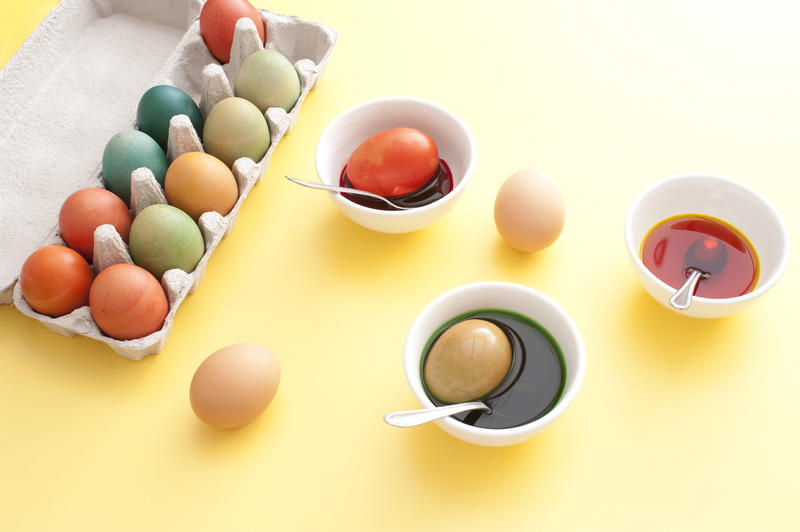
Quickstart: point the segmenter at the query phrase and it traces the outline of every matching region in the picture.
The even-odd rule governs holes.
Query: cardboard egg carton
[[[55,332],[69,337],[79,334],[102,341],[119,354],[134,361],[162,350],[169,336],[175,313],[186,296],[197,289],[204,275],[210,256],[234,225],[243,201],[265,172],[275,148],[296,122],[304,99],[319,82],[338,35],[326,25],[258,9],[266,25],[266,42],[263,46],[251,19],[238,20],[229,63],[222,66],[213,58],[200,35],[198,19],[203,0],[62,0],[0,72],[0,151],[3,155],[0,184],[0,303],[11,303]],[[264,47],[280,51],[292,62],[300,78],[301,96],[290,112],[271,107],[265,114],[270,129],[271,145],[262,160],[238,159],[232,169],[239,188],[239,197],[232,211],[224,217],[215,212],[204,213],[198,221],[205,243],[205,254],[191,274],[176,269],[167,271],[161,280],[171,306],[163,327],[145,338],[121,341],[105,336],[94,322],[88,306],[56,319],[36,312],[26,302],[16,281],[25,259],[39,247],[64,243],[58,233],[58,215],[62,202],[77,189],[102,185],[101,162],[105,143],[118,131],[135,129],[136,106],[141,95],[152,86],[162,84],[178,86],[198,102],[204,118],[216,102],[233,95],[232,86],[239,68],[248,56]],[[111,225],[105,225],[95,231],[95,271],[120,262],[132,263],[127,247]],[[167,202],[162,190],[149,170],[142,167],[132,173],[131,209],[134,215],[149,205]],[[167,154],[169,162],[183,153],[202,150],[200,138],[186,115],[177,115],[171,119]]]

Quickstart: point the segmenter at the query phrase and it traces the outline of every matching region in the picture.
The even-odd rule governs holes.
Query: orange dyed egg
[[[439,157],[438,150],[433,140],[422,131],[411,128],[393,128],[376,133],[359,145],[349,158],[346,170],[350,181],[355,188],[388,197],[407,194],[419,189],[433,176],[439,165]]]
[[[109,190],[101,188],[85,188],[77,191],[68,197],[62,206],[59,215],[59,227],[62,237],[69,246],[80,253],[90,264],[93,260],[94,230],[102,224],[112,224],[127,244],[131,223],[131,214],[123,200]]]
[[[46,246],[34,252],[28,257],[23,265],[19,280],[22,293],[29,305],[37,312],[54,317],[65,315],[89,303],[89,293],[94,275],[90,265],[78,252],[64,246]]]
[[[254,23],[263,44],[265,37],[265,28],[264,23],[257,11],[247,0],[208,0],[202,8],[199,21],[201,35],[213,56],[222,63],[228,63],[230,59],[230,54],[236,23],[240,18],[250,18]]]
[[[122,340],[140,338],[157,331],[162,327],[168,311],[168,302],[164,291],[155,277],[143,268],[130,264],[116,264],[106,268],[98,274],[90,289],[89,300],[91,313],[96,323],[107,336]]]
[[[215,211],[224,216],[232,210],[238,198],[238,187],[234,175],[224,162],[209,154],[200,152],[189,152],[178,157],[168,168],[165,179],[165,192],[168,202],[172,205],[184,211],[196,221],[204,212]]]

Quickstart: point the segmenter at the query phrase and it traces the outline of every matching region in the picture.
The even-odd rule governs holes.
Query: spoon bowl
[[[721,241],[711,236],[696,240],[687,250],[684,261],[687,268],[688,277],[686,281],[674,294],[669,301],[671,306],[678,310],[684,310],[690,307],[697,285],[701,281],[719,273],[724,269],[727,263],[727,249]]]

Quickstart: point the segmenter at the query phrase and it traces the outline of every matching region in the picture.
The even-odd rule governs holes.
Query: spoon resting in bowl
[[[397,210],[408,210],[414,207],[405,207],[397,204],[384,197],[374,193],[352,188],[342,187],[320,183],[300,180],[287,175],[284,177],[294,183],[310,188],[318,189],[347,194],[359,195],[379,200]]]
[[[484,410],[491,413],[491,408],[482,402],[476,401],[429,408],[393,412],[388,414],[384,417],[384,421],[391,425],[399,427],[411,427],[467,411],[478,410]]]
[[[707,236],[694,242],[687,250],[684,261],[689,275],[686,281],[673,295],[669,301],[672,307],[679,310],[684,310],[690,307],[698,282],[719,273],[724,269],[727,263],[727,251],[724,243],[718,239],[711,236]]]

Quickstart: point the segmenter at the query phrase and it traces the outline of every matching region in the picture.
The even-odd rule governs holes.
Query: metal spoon
[[[484,403],[479,402],[471,402],[447,405],[438,407],[394,412],[388,414],[384,417],[384,421],[391,425],[399,427],[409,427],[416,426],[431,421],[468,411],[481,409],[491,412],[491,408]]]
[[[290,176],[286,175],[285,178],[297,184],[310,188],[319,189],[336,192],[348,194],[360,195],[380,200],[392,207],[399,210],[408,210],[413,207],[405,207],[394,203],[385,197],[369,192],[357,189],[341,187],[314,182],[305,181],[294,178]]]
[[[689,276],[687,280],[673,295],[669,301],[671,306],[679,311],[689,308],[698,283],[703,279],[707,279],[723,270],[727,262],[727,251],[725,245],[714,237],[708,236],[695,241],[688,249],[684,258]],[[698,254],[698,247],[702,256]]]

